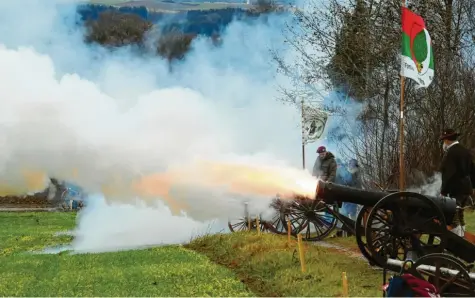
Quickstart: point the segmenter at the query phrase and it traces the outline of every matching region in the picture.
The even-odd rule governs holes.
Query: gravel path
[[[337,250],[350,257],[358,259],[368,264],[369,267],[375,270],[382,271],[383,269],[379,267],[374,266],[370,266],[368,262],[365,257],[361,254],[347,248],[343,246],[335,244],[322,241],[318,241],[314,242],[314,245],[333,249]]]
[[[315,244],[315,245],[323,247],[332,248],[340,251],[352,257],[361,259],[362,260],[366,261],[366,258],[361,254],[349,249],[339,245],[322,241],[317,241],[313,243]]]

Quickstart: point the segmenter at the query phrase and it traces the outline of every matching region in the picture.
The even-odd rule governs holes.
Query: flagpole
[[[305,144],[304,127],[304,100],[302,97],[301,102],[301,117],[302,135],[302,166],[305,171]]]
[[[404,152],[404,99],[405,81],[405,77],[401,75],[401,84],[400,107],[400,123],[399,128],[400,132],[399,153],[399,187],[400,191],[404,191],[405,189],[405,175]],[[402,0],[402,7],[406,7],[406,0]]]

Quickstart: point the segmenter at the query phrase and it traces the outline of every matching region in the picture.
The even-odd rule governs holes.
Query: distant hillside
[[[160,3],[159,6],[168,5],[174,5],[173,0],[157,1],[152,1],[134,1],[134,5],[125,5],[129,2],[122,2],[125,4],[115,6],[107,5],[85,4],[78,7],[78,13],[80,14],[82,21],[91,20],[97,20],[100,14],[106,12],[117,12],[137,15],[141,18],[149,22],[160,25],[161,32],[168,32],[172,30],[177,30],[185,34],[202,35],[210,36],[217,35],[234,19],[253,19],[261,14],[252,12],[247,9],[236,7],[231,7],[216,9],[192,9],[172,12],[154,9],[144,6],[135,6],[139,3],[148,2]],[[181,3],[180,5],[201,6],[207,4],[185,4]]]

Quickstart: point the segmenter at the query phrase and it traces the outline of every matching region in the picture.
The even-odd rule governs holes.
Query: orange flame
[[[188,210],[188,204],[170,194],[171,188],[183,185],[192,187],[207,188],[211,190],[222,190],[227,193],[249,196],[258,196],[272,198],[278,195],[283,199],[291,199],[296,195],[313,198],[316,190],[317,180],[305,171],[288,168],[232,163],[201,161],[193,164],[171,169],[163,173],[157,173],[143,176],[133,181],[124,178],[119,175],[112,177],[102,185],[101,189],[105,196],[107,201],[124,201],[132,202],[136,197],[140,197],[145,202],[159,198],[165,201],[174,214]],[[0,185],[0,194],[23,194],[29,191],[40,191],[45,188],[46,173],[34,171],[23,171],[23,184],[12,184],[4,183]],[[80,181],[79,172],[76,168],[65,176],[74,177],[74,181]],[[192,199],[192,193],[187,199]],[[60,180],[64,177],[56,177]]]
[[[306,172],[274,167],[268,167],[237,164],[210,162],[201,162],[189,168],[173,170],[165,173],[146,176],[133,184],[133,188],[134,192],[143,196],[161,197],[169,203],[178,206],[177,202],[171,197],[169,192],[172,185],[182,184],[213,189],[219,188],[229,193],[236,194],[253,196],[274,197],[278,194],[282,199],[291,199],[296,194],[308,197],[313,198],[315,194],[316,184],[316,179]],[[183,205],[179,207],[187,207]]]

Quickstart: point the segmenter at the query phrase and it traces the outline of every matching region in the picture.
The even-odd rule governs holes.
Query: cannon
[[[269,220],[263,220],[261,215],[259,215],[259,226],[260,230],[264,232],[268,232],[276,234],[283,234],[287,233],[285,228],[287,223],[281,221],[281,217],[280,215],[284,207],[283,202],[277,195],[272,201],[270,205],[271,209],[274,211]],[[228,220],[228,227],[231,232],[238,232],[248,230],[257,230],[257,216],[252,216],[248,209],[248,204],[246,201],[244,204],[244,212],[243,216],[231,219]]]
[[[449,226],[452,222],[457,208],[455,199],[444,197],[434,197],[412,192],[378,191],[361,190],[326,182],[318,181],[314,201],[332,205],[338,202],[352,202],[363,206],[354,223],[355,236],[359,247],[362,253],[371,264],[390,270],[395,270],[394,264],[412,258],[416,259],[415,268],[420,265],[421,270],[411,271],[417,275],[421,276],[422,272],[436,281],[443,280],[437,287],[451,294],[474,296],[475,277],[469,274],[471,263],[475,262],[475,246],[470,240],[474,236],[467,232],[465,237],[461,237],[451,232]],[[438,268],[432,275],[427,269],[428,263],[443,268],[442,272]],[[456,272],[460,273],[447,277],[441,275]],[[448,271],[452,267],[457,270]]]
[[[392,270],[403,274],[408,273],[419,279],[423,279],[431,283],[437,290],[438,294],[442,297],[475,297],[475,273],[470,273],[470,269],[474,266],[462,262],[453,256],[443,253],[435,253],[423,256],[416,261],[408,260],[404,261],[392,259],[388,259],[387,264]]]

